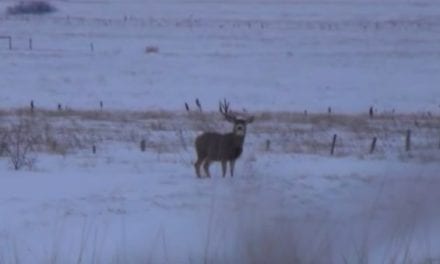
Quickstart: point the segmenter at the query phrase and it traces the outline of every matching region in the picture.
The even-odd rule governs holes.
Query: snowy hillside
[[[0,2],[0,104],[0,263],[418,263],[440,263],[439,201],[440,141],[440,47],[438,43],[440,28],[440,4],[435,1],[254,1],[138,1],[130,0],[74,1],[49,1],[58,11],[44,15],[8,15],[5,10],[17,2],[10,0]],[[228,132],[231,128],[217,111],[218,101],[224,98],[231,102],[232,110],[255,116],[255,122],[249,125],[242,157],[237,161],[235,177],[222,178],[219,163],[211,166],[212,178],[196,179],[193,163],[195,159],[194,138],[203,131]],[[196,97],[201,100],[203,111],[199,111],[194,103]],[[334,134],[336,138],[334,153],[330,153]],[[143,140],[146,150],[139,149]]]

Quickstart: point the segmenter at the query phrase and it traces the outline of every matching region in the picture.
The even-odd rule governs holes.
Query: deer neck
[[[231,136],[235,146],[240,147],[242,147],[244,143],[244,141],[245,135],[238,135],[234,133],[230,133]]]

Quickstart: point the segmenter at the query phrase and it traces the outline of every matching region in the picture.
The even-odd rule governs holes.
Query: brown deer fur
[[[246,132],[246,125],[252,122],[254,120],[253,116],[247,119],[240,119],[228,113],[228,104],[226,103],[220,107],[220,112],[225,116],[226,120],[234,124],[232,133],[221,134],[216,132],[206,132],[196,138],[195,142],[195,146],[197,154],[197,160],[195,163],[195,168],[197,177],[201,177],[200,168],[203,162],[203,166],[206,176],[210,177],[209,168],[211,162],[216,161],[221,162],[222,168],[222,174],[224,178],[226,174],[227,161],[229,162],[230,168],[230,175],[233,177],[235,161],[239,158],[243,150],[243,145]]]

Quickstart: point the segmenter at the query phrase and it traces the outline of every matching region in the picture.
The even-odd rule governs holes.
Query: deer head
[[[219,102],[219,112],[224,116],[225,120],[233,124],[233,131],[234,135],[244,137],[246,133],[246,129],[247,125],[248,124],[252,123],[254,120],[254,116],[246,117],[248,118],[240,117],[239,117],[231,112],[229,107],[230,103],[224,99],[224,100]]]

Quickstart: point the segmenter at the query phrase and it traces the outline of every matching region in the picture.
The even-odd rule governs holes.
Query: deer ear
[[[255,117],[253,116],[249,117],[246,121],[246,123],[250,124],[251,123],[254,121]]]

